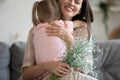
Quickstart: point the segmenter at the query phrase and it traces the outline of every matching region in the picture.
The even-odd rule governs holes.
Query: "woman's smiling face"
[[[79,13],[82,5],[82,1],[84,0],[59,0],[60,7],[61,11],[61,15],[63,16],[61,16],[63,20],[71,20],[73,16],[74,16]]]

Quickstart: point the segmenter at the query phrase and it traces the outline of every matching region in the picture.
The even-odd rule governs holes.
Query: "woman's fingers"
[[[68,33],[68,30],[66,28],[60,27],[52,27],[54,26],[46,28],[46,31],[44,32],[46,32],[48,36],[57,36],[61,38],[62,39],[64,39],[65,38],[67,33]]]
[[[60,31],[60,28],[54,27],[47,27],[45,31],[47,34],[56,33],[60,33],[61,29]]]
[[[69,69],[64,68],[60,68],[61,73],[65,75],[67,75],[69,73]]]
[[[60,26],[61,25],[57,25],[60,23],[54,22],[49,24],[52,26],[59,27],[66,27],[64,25]]]
[[[53,30],[59,30],[60,28],[61,27],[54,26],[50,25],[52,26],[46,28],[46,29]]]
[[[68,64],[64,63],[63,63],[62,67],[67,68],[65,69],[70,69],[70,66]]]
[[[54,64],[50,64],[52,65],[50,72],[51,71],[58,76],[62,77],[68,74],[70,69],[69,65],[65,63],[62,63],[62,61],[57,61],[59,62],[55,62]]]
[[[44,32],[49,33],[57,33],[61,31],[59,30],[53,30],[49,29]]]
[[[69,72],[69,70],[65,68],[61,67],[59,67],[56,72],[56,75],[62,77],[68,74]]]
[[[64,40],[65,36],[65,34],[66,32],[59,28],[58,29],[56,28],[47,28],[45,32],[46,32],[48,36],[57,36],[62,39]]]
[[[54,73],[59,77],[64,77],[66,75],[59,73],[61,72],[56,72],[58,73]]]
[[[67,75],[69,73],[70,67],[68,64],[64,63],[63,62],[59,69],[59,73],[63,75]]]

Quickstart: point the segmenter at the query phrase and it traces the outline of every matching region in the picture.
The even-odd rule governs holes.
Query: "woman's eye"
[[[76,5],[77,4],[80,4],[81,2],[81,0],[75,0]]]

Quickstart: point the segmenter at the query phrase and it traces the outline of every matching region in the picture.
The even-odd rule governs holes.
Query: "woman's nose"
[[[71,5],[74,5],[74,0],[70,0]]]

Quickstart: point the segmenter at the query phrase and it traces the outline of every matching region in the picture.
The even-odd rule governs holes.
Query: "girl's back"
[[[58,37],[54,36],[47,36],[46,31],[45,33],[45,28],[48,27],[50,27],[50,24],[46,23],[42,23],[42,24],[37,25],[37,27],[34,27],[33,34],[34,32],[33,44],[34,42],[35,51],[35,55],[36,63],[38,64],[42,62],[49,61],[55,61],[62,60],[64,54],[66,49],[66,46],[63,40]],[[68,29],[72,34],[73,28],[73,23],[70,21],[66,21],[68,22],[65,22],[67,25],[68,27],[69,25]],[[56,23],[61,26],[65,26],[65,23],[64,25],[64,21],[60,20],[58,21],[53,21]]]

